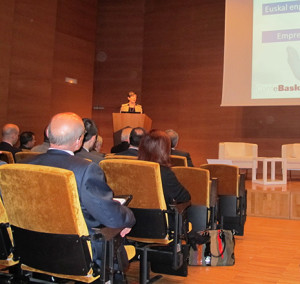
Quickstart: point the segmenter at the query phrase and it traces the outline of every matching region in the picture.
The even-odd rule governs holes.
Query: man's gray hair
[[[171,143],[171,147],[173,148],[177,146],[179,138],[179,136],[177,132],[171,129],[169,129],[165,131],[168,135],[170,137]]]

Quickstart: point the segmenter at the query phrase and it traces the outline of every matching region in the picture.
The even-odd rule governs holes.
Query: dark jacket
[[[174,155],[183,156],[187,158],[187,162],[189,167],[194,167],[194,166],[191,159],[190,154],[187,152],[174,149],[171,150],[171,155]]]
[[[10,145],[9,143],[5,142],[2,141],[0,144],[0,151],[7,151],[12,153],[14,158],[15,161],[15,153],[20,152],[21,150],[17,148]]]

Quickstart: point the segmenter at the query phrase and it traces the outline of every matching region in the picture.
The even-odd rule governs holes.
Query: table
[[[252,182],[258,183],[266,185],[271,184],[286,184],[287,182],[287,174],[286,159],[285,159],[278,157],[258,157],[253,160],[252,169]],[[280,162],[282,167],[282,177],[283,178],[275,180],[275,164],[276,162]],[[263,178],[261,179],[257,179],[257,169],[260,161],[263,165]],[[271,168],[270,166],[271,171],[270,175],[271,179],[268,179],[268,163],[271,163]]]

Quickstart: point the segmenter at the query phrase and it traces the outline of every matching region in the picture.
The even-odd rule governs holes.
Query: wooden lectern
[[[146,114],[130,113],[113,113],[113,121],[114,141],[114,145],[115,145],[121,142],[120,140],[120,136],[123,128],[127,127],[129,126],[133,128],[136,127],[141,127],[145,128],[146,131],[150,131],[152,126],[152,121]]]

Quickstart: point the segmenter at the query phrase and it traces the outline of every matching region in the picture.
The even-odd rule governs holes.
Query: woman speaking
[[[122,104],[120,111],[122,113],[142,113],[142,106],[138,104],[136,104],[137,97],[136,93],[135,93],[131,91],[131,92],[128,93],[128,100],[129,102],[125,104]]]

